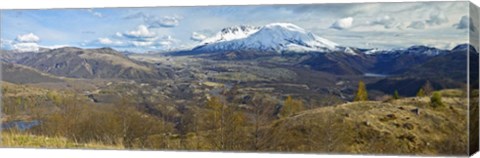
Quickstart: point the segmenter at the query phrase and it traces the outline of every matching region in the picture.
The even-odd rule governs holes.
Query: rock
[[[378,120],[382,121],[386,121],[395,120],[397,118],[396,115],[392,114],[387,114],[386,117],[383,117]]]
[[[409,130],[413,130],[414,129],[414,125],[410,123],[404,123],[403,126],[403,128],[405,128]]]
[[[372,124],[368,121],[366,121],[365,120],[364,125],[369,126]]]
[[[417,115],[421,114],[420,113],[420,112],[419,108],[416,108],[411,110],[409,110]]]
[[[393,114],[388,114],[387,117],[391,119],[396,119],[396,116]]]
[[[410,134],[403,134],[397,137],[398,139],[407,140],[411,142],[415,142],[416,137],[414,135]]]
[[[396,127],[400,127],[400,124],[396,123],[394,123],[392,124]]]

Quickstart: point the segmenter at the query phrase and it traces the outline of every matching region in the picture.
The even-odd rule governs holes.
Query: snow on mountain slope
[[[438,55],[448,53],[448,50],[436,49],[438,48],[424,46],[420,45],[415,45],[417,46],[412,46],[408,48],[398,49],[383,50],[379,49],[372,49],[362,52],[365,54],[371,55],[380,54],[402,54],[421,55],[435,56]]]
[[[262,27],[240,26],[228,28],[224,29],[215,36],[211,38],[209,38],[202,42],[203,44],[194,48],[194,50],[205,51],[222,51],[245,50],[267,51],[271,51],[279,53],[284,52],[326,52],[351,50],[345,47],[341,47],[336,43],[320,37],[293,24],[287,23],[272,23]],[[352,51],[345,51],[349,54],[356,54]]]
[[[261,28],[259,27],[257,27],[245,25],[246,26],[238,26],[228,27],[223,29],[214,36],[206,39],[202,41],[203,44],[207,44],[221,42],[227,41],[244,38],[256,32]]]

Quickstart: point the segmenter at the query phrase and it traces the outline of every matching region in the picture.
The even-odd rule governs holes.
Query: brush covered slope
[[[38,53],[33,53],[29,56],[21,58],[15,61],[15,63],[28,66],[39,70],[43,72],[55,75],[74,78],[112,78],[135,79],[152,79],[150,78],[161,79],[171,77],[171,70],[157,66],[132,60],[118,52],[110,48],[90,49],[83,49],[71,47],[63,47],[65,48],[60,48]]]
[[[466,122],[467,116],[467,106],[464,94],[457,90],[446,90],[441,92],[444,97],[443,101],[446,106],[434,108],[430,104],[430,98],[424,97],[418,97],[406,98],[384,102],[376,101],[354,102],[328,107],[319,108],[301,112],[273,123],[266,131],[271,132],[276,142],[266,145],[266,150],[273,151],[283,149],[290,149],[294,151],[321,151],[327,153],[385,154],[444,155],[466,155],[468,147],[467,124],[461,122]]]

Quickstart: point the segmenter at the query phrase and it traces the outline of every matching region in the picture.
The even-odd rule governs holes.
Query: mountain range
[[[393,49],[389,50],[375,49],[366,49],[343,46],[322,37],[314,33],[308,31],[294,24],[288,23],[273,23],[259,27],[242,25],[225,28],[212,37],[206,39],[201,42],[191,50],[186,50],[201,53],[231,51],[254,51],[268,53],[274,52],[277,53],[300,53],[313,52],[320,53],[343,52],[351,55],[362,54],[372,55],[373,54],[424,54],[433,56],[447,53],[449,51],[426,46],[418,45],[403,49]]]
[[[410,95],[423,83],[428,79],[439,88],[454,87],[466,82],[466,64],[468,59],[466,53],[471,49],[470,58],[478,58],[478,52],[469,44],[459,45],[450,51],[421,45],[412,46],[408,48],[387,50],[357,48],[342,46],[293,24],[285,23],[273,23],[261,27],[249,26],[237,26],[225,28],[212,37],[205,39],[197,46],[192,49],[159,54],[147,54],[146,58],[166,57],[171,58],[182,56],[198,59],[209,60],[209,64],[224,63],[224,61],[249,62],[262,67],[285,67],[289,69],[298,68],[307,69],[332,75],[349,76],[363,76],[367,74],[374,74],[378,76],[384,76],[384,81],[369,84],[375,89],[388,93],[394,89],[409,89],[404,92]],[[157,80],[178,78],[176,70],[163,63],[136,60],[130,57],[138,54],[127,52],[120,52],[110,48],[86,49],[71,47],[53,49],[44,49],[40,52],[31,52],[23,53],[2,50],[1,61],[6,64],[15,64],[6,68],[18,71],[27,72],[26,69],[11,69],[14,65],[22,65],[42,73],[65,77],[94,79],[95,78],[144,80]],[[394,84],[388,80],[416,81],[411,88],[403,88],[398,84]],[[28,74],[32,74],[29,68]],[[194,63],[183,63],[188,65]],[[191,72],[186,74],[192,76]],[[248,71],[248,68],[241,71]]]
[[[84,49],[72,47],[62,47],[64,48],[51,49],[36,53],[19,53],[6,51],[2,52],[2,61],[4,62],[17,64],[33,68],[42,72],[58,76],[76,78],[85,78],[89,79],[96,78],[104,78],[111,79],[115,78],[134,79],[140,80],[143,79],[164,79],[172,76],[172,71],[166,68],[143,62],[132,60],[120,52],[117,51],[110,48],[88,49]]]

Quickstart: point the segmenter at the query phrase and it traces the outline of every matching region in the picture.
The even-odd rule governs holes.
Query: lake
[[[380,78],[388,77],[388,75],[384,74],[369,73],[365,73],[364,76],[369,77],[382,77]]]

